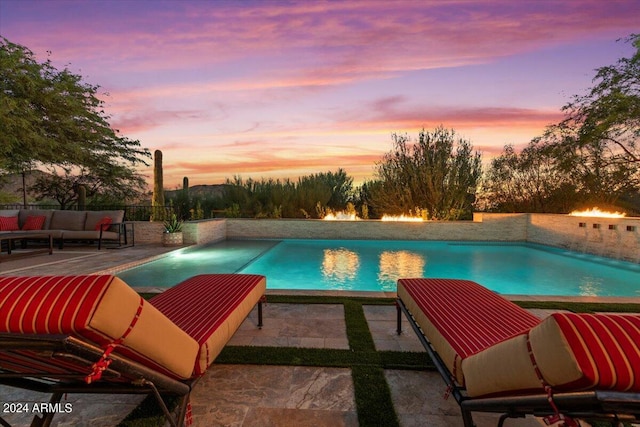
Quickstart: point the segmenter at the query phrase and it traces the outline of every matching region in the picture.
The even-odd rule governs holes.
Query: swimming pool
[[[438,277],[470,279],[503,294],[640,297],[640,265],[581,254],[544,246],[520,243],[423,241],[337,240],[238,240],[179,250],[159,260],[119,273],[120,277],[132,286],[146,286],[169,287],[195,274],[208,273],[252,273],[266,275],[268,289],[383,291],[395,292],[397,279],[401,277]]]

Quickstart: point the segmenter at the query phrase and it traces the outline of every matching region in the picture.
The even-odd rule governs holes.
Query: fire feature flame
[[[587,210],[579,211],[573,211],[568,215],[572,216],[589,217],[612,218],[623,218],[627,215],[625,213],[615,212],[609,212],[603,211],[595,207]]]
[[[408,216],[403,214],[403,215],[396,216],[388,215],[383,215],[381,219],[381,221],[389,221],[410,222],[421,222],[425,220],[421,217],[413,216]]]
[[[357,214],[353,213],[337,212],[335,213],[330,213],[323,217],[323,220],[327,220],[354,221],[360,220],[361,219],[355,215]]]

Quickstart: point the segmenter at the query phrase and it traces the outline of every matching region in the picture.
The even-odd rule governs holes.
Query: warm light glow
[[[385,215],[382,216],[381,221],[389,221],[410,222],[420,222],[424,221],[424,218],[417,216],[408,216],[403,214],[399,216]]]
[[[322,265],[322,274],[327,278],[339,281],[350,280],[355,280],[359,268],[360,262],[358,254],[352,251],[342,248],[338,249],[325,249]]]
[[[382,282],[390,282],[395,283],[400,278],[423,277],[426,261],[422,255],[404,250],[399,251],[385,251],[380,255],[378,280]]]
[[[352,221],[356,221],[362,219],[358,217],[357,217],[355,213],[337,212],[335,213],[330,213],[326,215],[323,219],[324,220],[331,220]]]
[[[573,211],[568,215],[572,216],[589,217],[614,218],[622,218],[626,216],[626,213],[614,212],[609,212],[603,211],[595,207],[589,210],[577,211]]]

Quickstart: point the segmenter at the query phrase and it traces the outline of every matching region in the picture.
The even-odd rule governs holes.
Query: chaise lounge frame
[[[463,421],[465,427],[475,427],[472,412],[484,412],[501,414],[498,423],[498,427],[502,427],[508,418],[524,418],[527,414],[541,417],[579,419],[587,419],[611,422],[612,426],[624,421],[640,421],[640,393],[632,393],[601,390],[553,393],[553,404],[559,409],[561,416],[553,407],[550,402],[550,397],[544,393],[539,394],[473,398],[468,396],[464,387],[457,383],[454,377],[423,331],[415,318],[400,297],[396,299],[397,314],[397,335],[402,334],[402,318],[403,312],[447,387],[445,397],[453,396],[460,407]]]
[[[49,404],[58,404],[65,393],[125,394],[140,394],[153,395],[171,426],[180,426],[185,417],[189,394],[199,378],[181,381],[167,376],[117,354],[110,355],[111,363],[108,369],[103,374],[103,381],[86,385],[84,379],[91,370],[92,365],[100,359],[105,350],[72,336],[56,336],[38,335],[26,337],[13,334],[0,334],[0,352],[33,351],[54,358],[71,360],[74,364],[85,366],[87,371],[83,374],[54,374],[47,372],[16,373],[0,371],[0,384],[33,391],[50,394]],[[55,412],[50,412],[41,417],[36,415],[31,423],[31,427],[48,427],[52,422]],[[163,396],[171,395],[180,397],[177,412],[172,415],[162,396]],[[6,427],[10,425],[0,417],[0,424]],[[127,382],[121,382],[123,378],[129,378]],[[110,382],[111,378],[118,382]]]
[[[109,365],[102,373],[98,381],[87,383],[86,378],[95,372],[95,366],[104,358],[105,349],[83,338],[70,335],[52,335],[0,333],[0,384],[23,389],[50,394],[49,403],[54,406],[59,403],[65,393],[114,394],[141,394],[153,396],[161,409],[170,426],[181,427],[189,417],[189,399],[191,391],[202,375],[193,376],[187,379],[177,379],[122,355],[115,351],[108,355]],[[47,361],[68,361],[76,372],[64,373],[55,372],[46,369]],[[50,426],[56,411],[33,416],[31,427],[46,427]],[[3,364],[7,357],[15,359],[17,357],[24,361],[25,367],[38,365],[41,369],[30,368],[24,369],[4,369]],[[257,328],[262,328],[264,294],[256,303],[258,314]],[[171,412],[164,399],[170,396],[178,397],[176,408]],[[0,416],[0,425],[6,427],[12,426]]]

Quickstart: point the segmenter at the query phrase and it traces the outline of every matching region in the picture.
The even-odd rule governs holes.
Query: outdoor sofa
[[[51,393],[51,405],[59,404],[63,393],[99,393],[150,394],[155,396],[171,425],[182,425],[189,412],[189,393],[256,304],[258,308],[257,326],[262,327],[262,303],[266,287],[265,276],[238,274],[207,274],[192,277],[146,301],[118,277],[107,275],[17,277],[0,277],[0,384],[42,392]],[[162,397],[168,395],[179,396],[176,414],[171,414]],[[55,413],[49,413],[42,418],[36,416],[32,425],[48,426]],[[0,424],[7,423],[0,417]]]
[[[508,300],[474,282],[466,280],[417,278],[398,280],[398,333],[401,333],[402,311],[406,315],[447,386],[447,393],[453,396],[460,406],[465,427],[473,427],[472,411],[501,413],[500,427],[507,418],[522,417],[528,414],[544,417],[548,423],[561,421],[561,425],[576,426],[575,419],[586,418],[610,421],[640,420],[640,315],[555,313],[542,320]]]
[[[43,232],[50,233],[60,249],[62,249],[65,241],[97,241],[100,250],[103,243],[107,241],[120,245],[129,244],[123,210],[84,211],[62,210],[16,209],[14,210],[0,210],[0,233],[26,233],[39,234]]]

